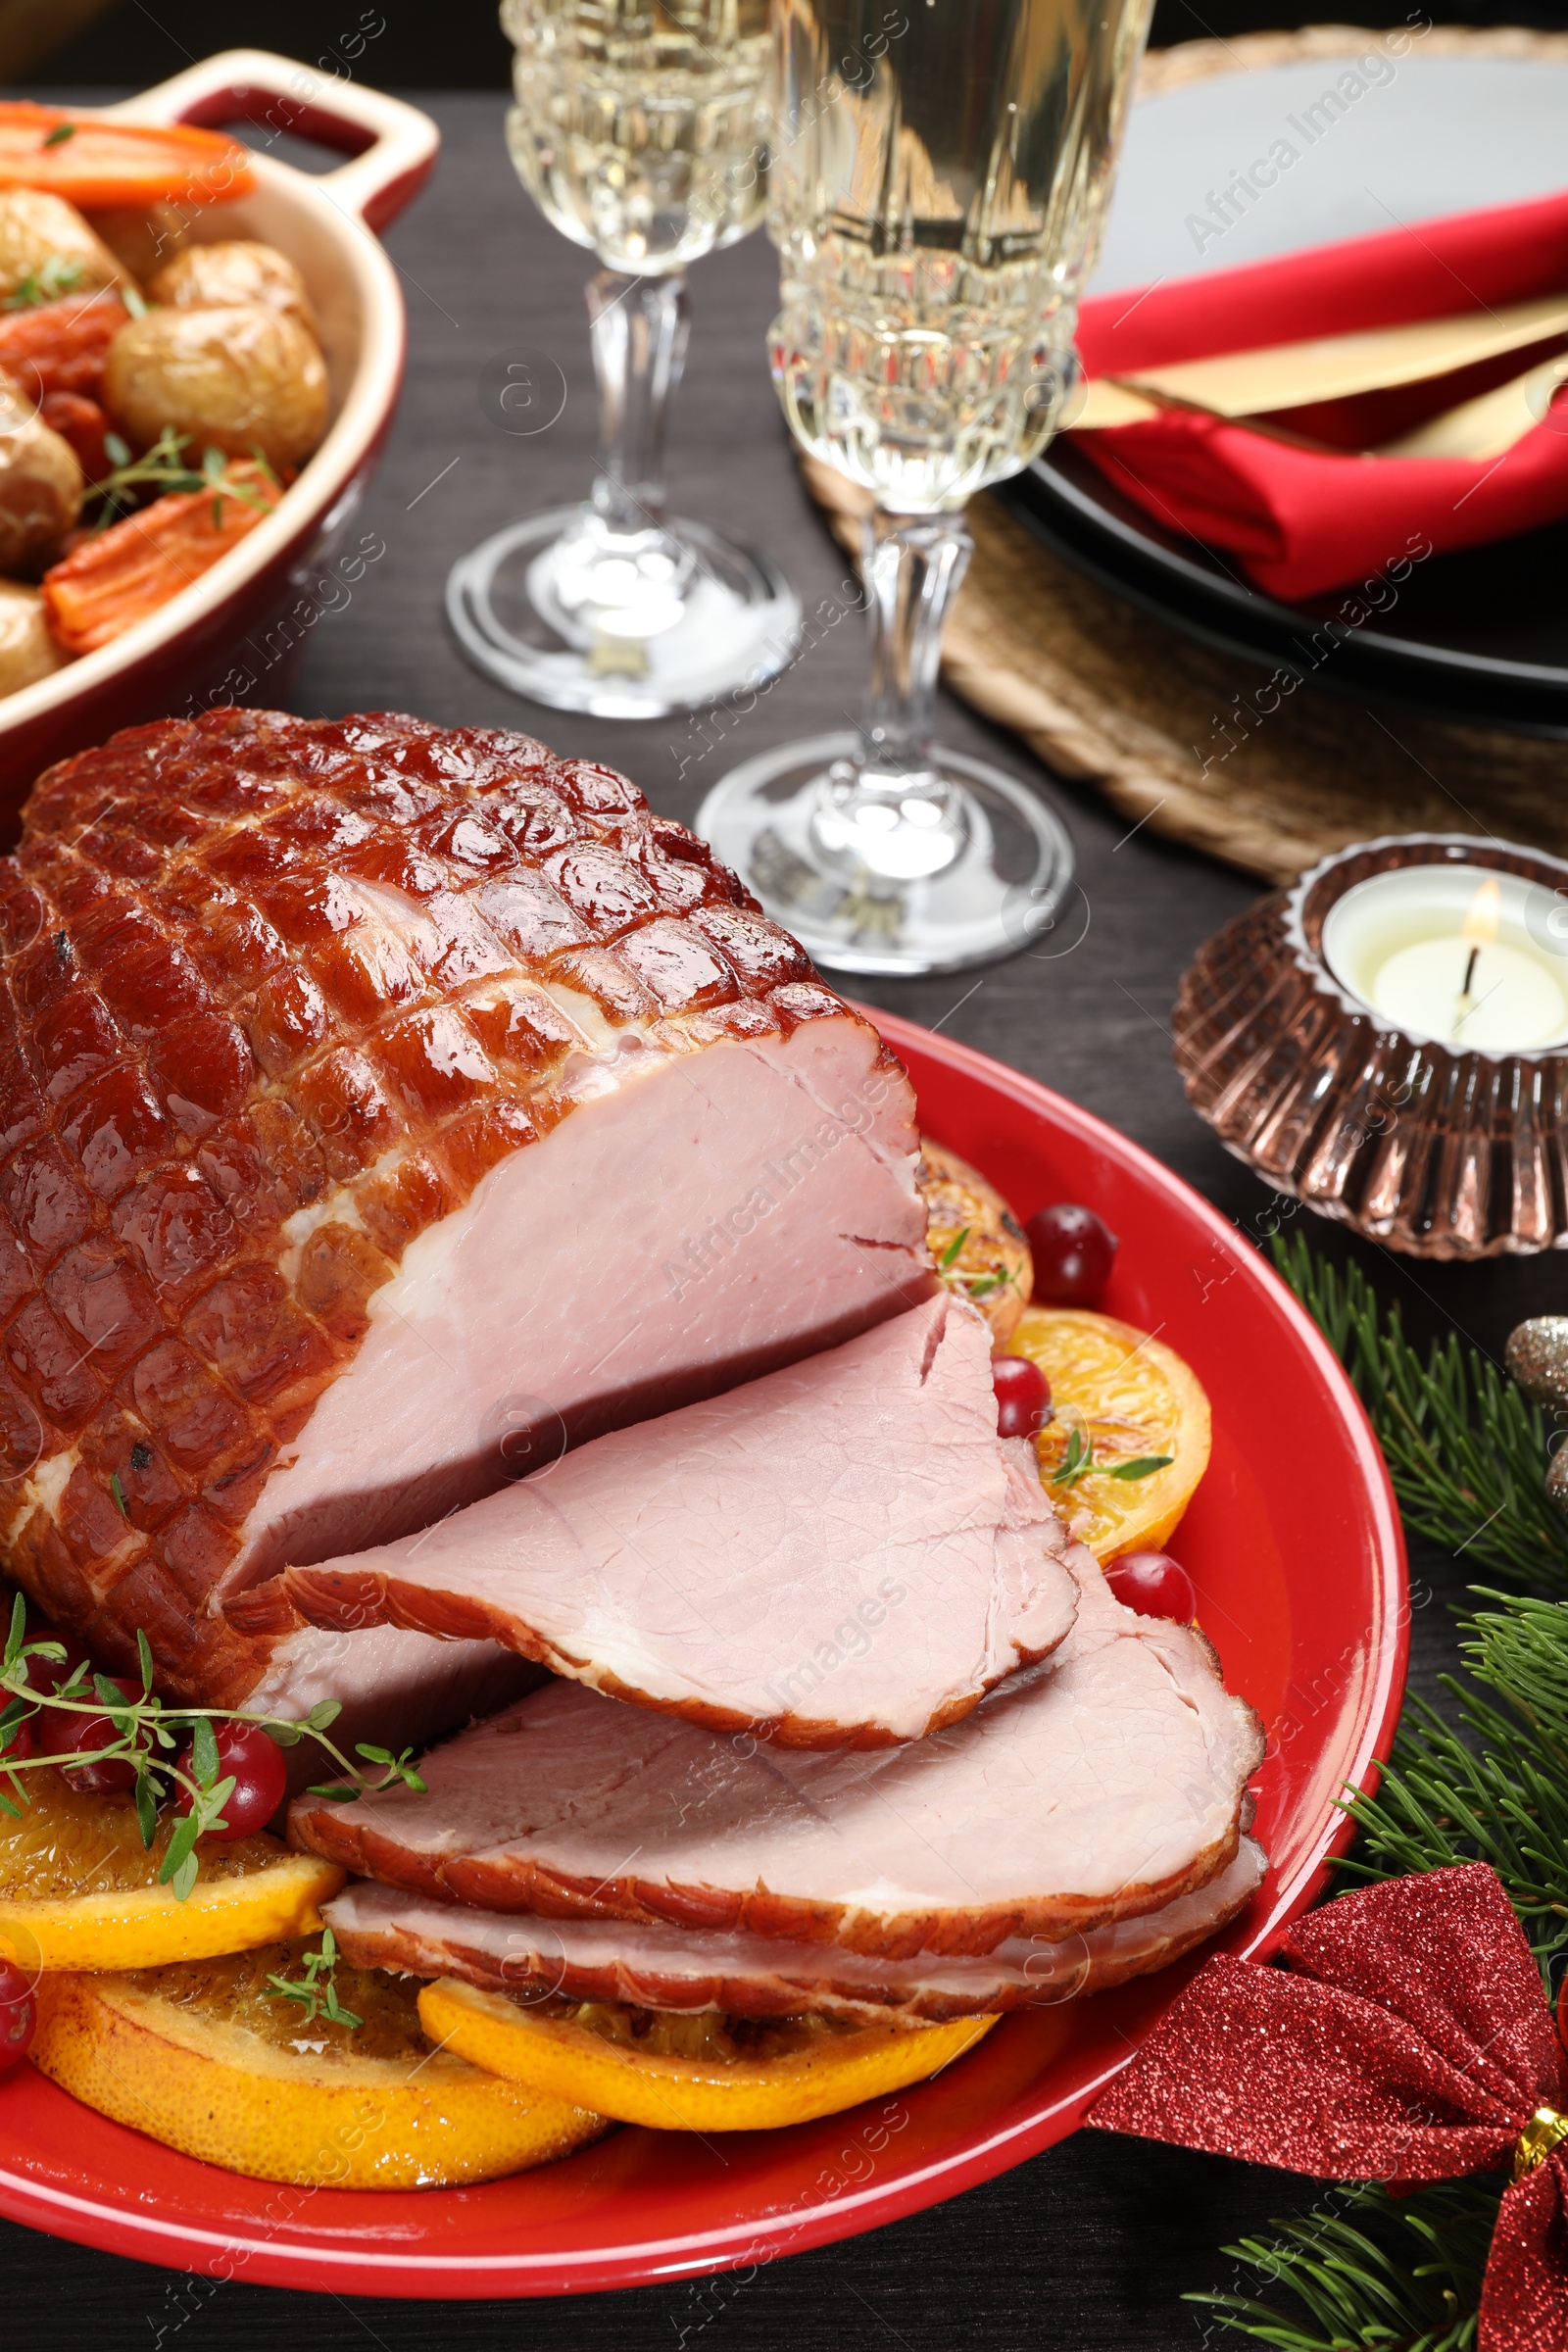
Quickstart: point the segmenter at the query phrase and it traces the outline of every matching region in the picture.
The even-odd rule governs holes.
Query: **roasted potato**
[[[0,580],[0,697],[7,696],[61,667],[68,658],[49,632],[42,597],[38,589],[11,580]]]
[[[0,574],[12,576],[36,573],[52,559],[79,514],[84,486],[81,467],[70,444],[39,417],[28,400],[12,381],[0,375]]]
[[[87,294],[124,283],[127,272],[78,211],[59,196],[35,189],[14,188],[0,192],[0,302],[31,290],[40,301],[70,294]]]
[[[1004,1198],[976,1169],[945,1148],[923,1137],[915,1180],[927,1206],[927,1244],[945,1282],[979,1308],[992,1328],[994,1348],[1004,1348],[1031,1296],[1033,1277],[1031,1255],[1025,1234]]]
[[[319,341],[319,329],[300,272],[285,256],[266,244],[253,241],[234,241],[189,247],[172,260],[152,278],[147,290],[154,303],[186,309],[267,305],[291,318]]]
[[[191,206],[167,202],[152,205],[95,209],[85,216],[93,229],[135,280],[145,284],[187,244],[196,213]]]
[[[157,308],[120,329],[110,346],[103,379],[102,402],[131,445],[147,449],[166,427],[187,438],[197,454],[213,445],[237,458],[259,450],[275,468],[294,466],[318,444],[326,426],[328,388],[324,364],[314,338],[293,319],[265,304],[222,308]]]

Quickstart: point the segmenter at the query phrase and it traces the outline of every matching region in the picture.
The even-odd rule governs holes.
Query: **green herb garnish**
[[[264,1997],[296,2001],[303,2011],[302,2022],[309,2025],[321,2015],[329,2022],[356,2031],[364,2022],[361,2017],[340,2004],[335,1984],[335,1971],[340,1957],[331,1928],[323,1928],[320,1949],[304,1955],[304,1977],[293,1982],[274,1975],[269,1978]]]
[[[86,274],[80,262],[57,255],[48,258],[36,270],[27,272],[18,283],[0,306],[5,312],[15,312],[40,306],[77,290]]]
[[[145,1634],[137,1629],[140,1694],[127,1698],[121,1686],[79,1664],[58,1688],[41,1694],[30,1686],[31,1662],[63,1665],[67,1651],[58,1640],[27,1641],[25,1599],[17,1592],[0,1665],[0,1770],[17,1797],[25,1800],[25,1773],[122,1758],[134,1769],[137,1817],[145,1849],[153,1845],[161,1807],[178,1797],[186,1807],[177,1816],[157,1875],[183,1900],[199,1876],[198,1839],[222,1824],[222,1810],[235,1786],[233,1775],[220,1775],[216,1724],[256,1723],[281,1747],[312,1738],[345,1776],[330,1792],[345,1803],[400,1785],[421,1793],[425,1785],[412,1763],[413,1748],[398,1753],[368,1743],[357,1743],[354,1754],[374,1769],[372,1777],[325,1736],[341,1711],[337,1701],[320,1700],[301,1722],[243,1711],[167,1703],[153,1692],[154,1662]],[[19,1756],[14,1752],[18,1728],[37,1721],[46,1710],[108,1718],[110,1735],[95,1748]],[[0,1795],[0,1809],[19,1819],[21,1806]]]

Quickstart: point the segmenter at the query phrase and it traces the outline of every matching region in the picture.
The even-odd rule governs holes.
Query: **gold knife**
[[[1568,331],[1568,295],[1558,294],[1494,311],[1474,311],[1447,318],[1229,354],[1117,376],[1121,388],[1169,398],[1233,418],[1340,399],[1446,373]]]

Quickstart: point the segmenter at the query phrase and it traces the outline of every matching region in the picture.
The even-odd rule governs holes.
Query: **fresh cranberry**
[[[0,1958],[0,2077],[6,2076],[22,2063],[33,2040],[36,2024],[36,2003],[32,1985],[21,1970],[9,1961]]]
[[[35,1727],[36,1718],[23,1720],[14,1725],[8,1733],[0,1733],[0,1758],[8,1765],[29,1760],[37,1750]]]
[[[1001,1353],[993,1357],[993,1384],[997,1401],[999,1435],[1005,1438],[1033,1436],[1041,1429],[1051,1410],[1051,1390],[1044,1374],[1029,1357]]]
[[[1105,1571],[1106,1584],[1118,1601],[1138,1614],[1189,1623],[1197,1617],[1196,1591],[1188,1574],[1172,1556],[1160,1551],[1128,1552],[1115,1559]]]
[[[1052,1305],[1092,1306],[1099,1298],[1111,1273],[1118,1246],[1117,1238],[1090,1207],[1062,1201],[1041,1209],[1026,1225],[1034,1268],[1033,1298],[1038,1301]]]
[[[116,1756],[73,1767],[58,1767],[67,1784],[79,1792],[98,1795],[131,1788],[137,1780],[135,1764],[126,1756]],[[107,1713],[86,1715],[51,1710],[50,1722],[60,1727],[58,1734],[59,1747],[87,1752],[112,1744],[122,1734]],[[128,1701],[141,1698],[141,1685],[118,1679],[117,1686]]]
[[[236,1785],[221,1808],[224,1827],[206,1833],[215,1839],[224,1842],[248,1837],[263,1829],[281,1804],[286,1792],[287,1769],[280,1748],[258,1725],[226,1724],[216,1727],[220,1779],[233,1776]],[[186,1748],[179,1757],[177,1768],[189,1778],[195,1778],[192,1749]],[[188,1812],[190,1800],[181,1789],[175,1810]]]

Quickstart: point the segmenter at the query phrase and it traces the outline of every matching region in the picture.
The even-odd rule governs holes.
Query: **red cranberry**
[[[36,2022],[36,2002],[32,1985],[21,1970],[9,1961],[0,1958],[0,2079],[17,2068],[26,2055],[34,2036]]]
[[[1029,1357],[1001,1353],[993,1357],[993,1383],[997,1400],[999,1435],[1005,1438],[1034,1436],[1050,1415],[1051,1390],[1043,1372]]]
[[[1160,1551],[1134,1551],[1119,1556],[1105,1569],[1106,1582],[1117,1600],[1138,1614],[1192,1623],[1198,1611],[1194,1588],[1189,1575],[1172,1556]]]
[[[1094,1211],[1080,1204],[1061,1202],[1041,1209],[1026,1225],[1034,1268],[1033,1298],[1054,1305],[1091,1306],[1098,1300],[1111,1273],[1118,1245],[1117,1238]]]
[[[136,1767],[127,1755],[93,1761],[76,1767],[58,1767],[68,1785],[78,1791],[94,1795],[128,1789],[136,1784]],[[51,1710],[51,1722],[60,1726],[59,1746],[89,1752],[111,1744],[122,1735],[108,1714],[82,1715]],[[117,1686],[128,1701],[141,1698],[141,1685],[119,1679]]]
[[[0,1733],[0,1757],[7,1763],[20,1763],[32,1757],[37,1752],[36,1718],[23,1720],[12,1727],[9,1733]]]
[[[220,1779],[233,1776],[236,1785],[222,1805],[223,1828],[206,1833],[216,1840],[226,1842],[251,1836],[263,1829],[283,1800],[286,1790],[286,1766],[280,1747],[257,1725],[225,1724],[216,1727]],[[178,1770],[194,1780],[193,1752],[187,1747],[178,1758]],[[175,1810],[189,1811],[189,1799],[181,1789]]]

